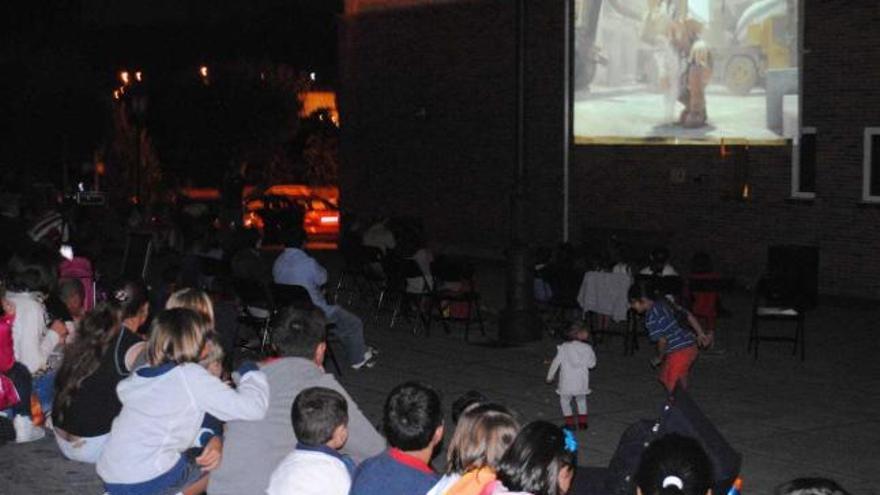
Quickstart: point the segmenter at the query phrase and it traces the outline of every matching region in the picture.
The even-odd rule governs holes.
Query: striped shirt
[[[656,301],[648,311],[645,318],[645,325],[651,341],[656,342],[665,337],[667,343],[666,354],[679,350],[696,345],[694,335],[679,324],[671,307],[663,301]]]

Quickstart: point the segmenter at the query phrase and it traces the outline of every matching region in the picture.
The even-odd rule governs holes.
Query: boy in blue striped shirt
[[[660,366],[659,380],[671,394],[677,383],[681,382],[681,387],[686,387],[689,370],[698,354],[698,346],[708,346],[713,338],[704,332],[696,318],[688,312],[687,316],[692,332],[684,328],[678,321],[672,308],[665,299],[655,300],[645,284],[634,284],[630,289],[628,295],[631,307],[637,313],[645,315],[645,324],[650,340],[656,344],[658,355],[652,360],[652,364]]]

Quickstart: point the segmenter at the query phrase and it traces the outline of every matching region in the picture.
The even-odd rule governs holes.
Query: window
[[[816,129],[811,127],[804,127],[801,131],[799,141],[794,144],[792,151],[792,198],[810,199],[815,198],[816,186]]]
[[[863,156],[863,189],[862,200],[866,202],[876,202],[880,203],[880,127],[869,127],[865,129]],[[873,150],[877,150],[876,154]]]

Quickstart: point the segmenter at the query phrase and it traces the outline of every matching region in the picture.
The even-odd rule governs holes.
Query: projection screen
[[[759,144],[783,144],[797,135],[799,126],[799,0],[574,0],[573,100],[573,133],[576,144],[602,143],[607,144],[715,144],[723,141]]]

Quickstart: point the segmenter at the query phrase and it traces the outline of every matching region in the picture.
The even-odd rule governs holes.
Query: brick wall
[[[570,232],[574,241],[584,241],[589,227],[612,227],[669,232],[676,261],[684,267],[694,250],[709,250],[722,270],[746,281],[762,269],[768,245],[779,243],[811,244],[820,247],[820,289],[823,293],[880,298],[880,208],[860,205],[863,127],[880,124],[880,38],[873,27],[880,23],[880,9],[874,2],[827,0],[806,5],[803,125],[817,128],[817,198],[811,202],[790,200],[790,150],[785,147],[736,148],[733,156],[722,158],[717,147],[575,146],[570,165]],[[373,13],[345,19],[342,32],[343,203],[356,210],[415,214],[424,217],[434,239],[440,243],[483,247],[500,251],[507,243],[509,203],[514,171],[514,60],[513,1],[486,0]],[[563,2],[530,2],[527,36],[527,171],[532,235],[536,243],[551,243],[562,239],[563,56]],[[746,177],[753,193],[749,201],[739,200],[734,192]],[[679,184],[669,180],[672,167],[685,170],[685,180]]]

